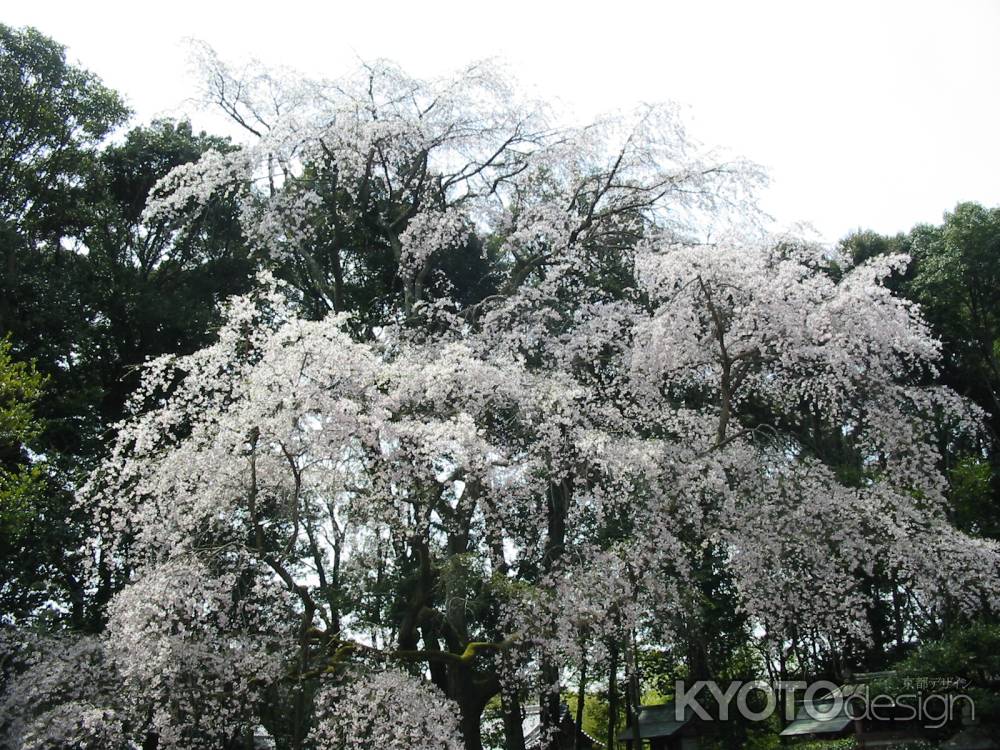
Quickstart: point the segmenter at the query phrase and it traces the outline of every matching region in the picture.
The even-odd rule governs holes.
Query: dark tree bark
[[[574,750],[581,750],[581,732],[583,720],[585,705],[587,674],[586,648],[584,643],[581,656],[581,665],[577,699],[574,733]]]
[[[606,750],[615,750],[615,741],[618,707],[618,693],[617,676],[618,668],[619,650],[616,643],[612,643],[609,649],[610,653],[610,658],[608,692],[609,711],[608,715],[607,738]]]
[[[547,510],[547,535],[542,568],[547,572],[551,571],[564,551],[566,531],[566,517],[572,492],[571,482],[568,478],[550,485]],[[540,720],[543,734],[556,730],[559,724],[561,704],[559,686],[559,666],[550,657],[543,657],[540,670],[543,687],[540,696]]]
[[[501,706],[503,715],[506,750],[525,750],[525,743],[523,729],[523,718],[520,698],[516,688],[511,690],[502,690],[501,695]]]

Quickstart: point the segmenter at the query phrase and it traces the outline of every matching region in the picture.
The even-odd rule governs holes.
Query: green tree
[[[968,398],[986,412],[987,438],[981,442],[957,441],[948,423],[938,425],[936,438],[950,484],[949,513],[954,524],[966,532],[995,539],[1000,535],[1000,361],[1000,209],[962,202],[944,215],[941,225],[918,225],[909,232],[887,237],[871,231],[858,231],[841,241],[841,250],[856,263],[883,254],[906,253],[913,259],[905,272],[894,277],[889,284],[896,293],[920,305],[921,312],[944,351],[936,380]],[[925,638],[949,638],[953,629],[964,626],[960,619],[946,622],[929,621],[906,612],[906,603],[896,585],[876,571],[869,584],[881,593],[879,606],[869,612],[869,620],[876,635],[874,647],[856,649],[866,669],[884,669],[905,654],[904,632]]]
[[[946,215],[942,226],[918,226],[909,235],[916,269],[910,286],[914,298],[921,303],[925,315],[945,346],[943,378],[945,382],[971,398],[990,413],[994,436],[1000,435],[1000,208],[988,209],[976,203],[962,203]]]
[[[46,486],[44,464],[34,459],[30,448],[41,431],[41,425],[33,411],[46,379],[30,364],[17,361],[12,357],[10,341],[0,339],[0,615],[26,611],[40,604],[36,559],[32,549],[34,534],[40,522],[45,523],[40,502],[44,498]]]
[[[961,203],[945,215],[942,225],[919,225],[910,232],[891,237],[860,231],[846,238],[840,245],[855,262],[879,254],[902,252],[912,255],[911,264],[905,275],[894,280],[895,290],[920,305],[922,313],[944,349],[939,380],[984,409],[989,436],[986,445],[953,444],[945,425],[938,437],[952,482],[952,519],[964,530],[995,538],[1000,536],[1000,394],[1000,208],[987,208],[975,203]]]
[[[940,693],[965,694],[973,699],[977,718],[993,726],[1000,726],[1000,625],[986,622],[974,622],[962,627],[955,628],[941,638],[925,641],[910,655],[896,664],[894,672],[874,687],[878,692],[897,693],[913,693],[918,686]]]
[[[95,218],[82,235],[87,249],[87,275],[79,280],[87,289],[87,301],[91,312],[85,334],[88,343],[85,357],[97,398],[94,425],[99,435],[109,425],[121,419],[125,401],[136,383],[135,368],[148,358],[167,353],[187,353],[207,343],[216,324],[218,302],[245,290],[257,267],[257,260],[249,255],[238,226],[235,206],[222,200],[215,203],[192,225],[183,228],[164,221],[145,221],[142,212],[154,183],[176,167],[196,160],[208,150],[226,151],[232,148],[228,140],[193,131],[189,122],[158,121],[129,131],[122,144],[106,148],[99,156],[98,170],[89,190]]]
[[[37,252],[58,253],[65,238],[76,236],[87,222],[87,212],[82,198],[99,143],[128,116],[120,97],[88,72],[67,63],[63,47],[32,28],[18,29],[0,25],[0,170],[0,329],[17,329],[16,308],[30,288],[21,275],[37,267]]]
[[[66,62],[64,48],[35,30],[0,27],[0,221],[0,336],[7,336],[18,358],[31,360],[50,384],[33,405],[40,422],[33,448],[45,457],[50,480],[33,498],[34,517],[46,520],[30,530],[33,543],[25,566],[35,572],[25,591],[45,588],[44,600],[53,602],[75,627],[99,628],[101,606],[117,583],[101,565],[97,582],[85,579],[79,552],[93,522],[74,507],[72,492],[102,452],[109,427],[123,417],[125,401],[135,384],[135,368],[151,356],[194,351],[210,337],[219,301],[246,288],[257,262],[247,254],[232,205],[220,199],[195,222],[182,228],[167,221],[145,221],[142,211],[153,185],[175,167],[194,160],[210,149],[222,152],[232,148],[228,140],[193,132],[189,123],[160,121],[133,129],[114,145],[107,138],[128,116],[120,98],[91,74]],[[38,597],[28,598],[3,612],[20,618],[32,610]]]

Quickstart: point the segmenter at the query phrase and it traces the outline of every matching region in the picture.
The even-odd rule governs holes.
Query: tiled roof
[[[693,710],[686,706],[680,719],[677,715],[673,701],[662,705],[641,707],[638,718],[640,738],[649,738],[668,737],[672,736],[691,721],[693,717]],[[632,727],[628,727],[618,735],[618,740],[629,740],[633,739]]]
[[[837,734],[844,731],[853,721],[847,713],[847,703],[842,701],[838,704],[828,700],[812,702],[808,705],[802,705],[797,712],[794,720],[780,733],[781,737],[810,735]]]
[[[530,750],[540,744],[541,726],[540,705],[529,705],[524,708],[524,718],[522,722],[522,730],[525,741],[525,747]],[[575,720],[570,716],[569,707],[565,704],[561,704],[560,711],[560,726],[567,722],[576,727]],[[599,745],[598,740],[588,734],[581,728],[577,727],[578,731],[592,743],[595,747]]]

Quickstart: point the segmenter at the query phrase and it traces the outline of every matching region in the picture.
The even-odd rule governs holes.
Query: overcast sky
[[[34,26],[68,47],[70,59],[87,67],[125,95],[140,120],[185,113],[194,87],[182,40],[191,36],[210,42],[224,59],[256,58],[331,78],[351,68],[358,58],[389,57],[416,75],[440,74],[482,57],[501,57],[531,93],[553,99],[581,118],[647,101],[674,100],[688,107],[691,133],[767,166],[774,182],[761,201],[781,224],[810,221],[825,239],[833,241],[859,226],[892,233],[921,221],[935,222],[960,199],[1000,205],[1000,0],[744,2],[735,1],[562,3],[535,1],[390,3],[381,0],[246,2],[56,2],[8,3],[0,12],[2,23]],[[211,121],[196,113],[194,124],[210,128]]]

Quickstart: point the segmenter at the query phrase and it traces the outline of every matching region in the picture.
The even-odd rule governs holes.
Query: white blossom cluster
[[[318,750],[346,750],[350,748],[365,750],[425,748],[429,750],[463,750],[464,746],[459,730],[455,708],[437,689],[404,672],[390,669],[373,674],[360,676],[344,687],[327,687],[317,698],[317,718],[309,738]]]
[[[288,640],[293,634],[287,623],[269,621],[282,610],[267,580],[251,580],[244,570],[242,582],[229,570],[221,574],[206,570],[200,560],[175,558],[146,571],[112,603],[106,635],[119,679],[119,696],[134,714],[148,717],[146,731],[155,733],[162,748],[216,747],[245,730],[256,720],[255,708],[264,689],[281,679],[289,655]],[[245,587],[242,600],[235,592]]]
[[[461,242],[473,227],[504,235],[504,251],[527,270],[558,257],[573,257],[587,241],[621,243],[640,234],[648,221],[677,236],[705,232],[706,225],[753,226],[758,215],[751,198],[754,187],[765,180],[759,167],[707,151],[687,137],[676,106],[646,106],[629,115],[606,117],[584,128],[560,127],[544,106],[518,97],[509,79],[492,63],[475,63],[451,77],[426,81],[412,78],[387,61],[363,65],[355,73],[337,81],[307,80],[288,72],[269,73],[256,64],[231,69],[209,49],[202,47],[198,52],[205,75],[205,97],[242,127],[250,140],[232,153],[209,152],[198,162],[175,169],[155,187],[145,218],[184,224],[217,199],[236,200],[244,233],[254,248],[278,258],[295,257],[313,263],[317,228],[343,229],[353,218],[331,209],[332,194],[349,194],[352,214],[360,214],[394,254],[410,307],[425,298],[424,286],[440,250]],[[362,249],[346,246],[342,263]]]
[[[32,642],[5,641],[3,645],[3,660],[23,660],[18,673],[12,677],[0,699],[0,741],[7,747],[29,750],[54,750],[68,746],[92,750],[124,750],[132,747],[128,730],[128,717],[115,699],[117,676],[108,663],[103,642],[95,637],[52,637]]]

